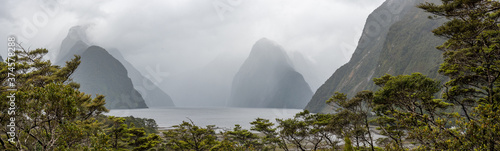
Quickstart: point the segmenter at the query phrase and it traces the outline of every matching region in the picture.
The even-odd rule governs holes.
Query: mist
[[[313,92],[339,67],[349,60],[355,48],[368,15],[384,1],[382,0],[324,0],[312,1],[290,0],[276,0],[272,1],[260,0],[245,1],[241,0],[210,0],[206,1],[188,0],[158,0],[154,1],[124,0],[101,1],[97,0],[80,1],[60,0],[7,0],[0,2],[0,33],[6,37],[14,34],[25,48],[46,48],[50,51],[46,58],[53,60],[57,55],[62,41],[70,28],[77,25],[85,26],[89,44],[120,50],[123,57],[148,78],[171,96],[177,106],[223,106],[227,101],[232,79],[243,62],[248,56],[252,47],[256,41],[264,37],[279,43],[291,57],[295,67],[303,74]],[[1,48],[6,48],[6,39],[0,43]],[[0,51],[1,56],[5,56],[7,51]]]

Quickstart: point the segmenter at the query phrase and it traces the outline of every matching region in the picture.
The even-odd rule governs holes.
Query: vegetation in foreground
[[[48,52],[45,48],[32,51],[18,50],[12,59],[16,60],[15,68],[9,68],[8,63],[0,63],[2,85],[1,89],[0,144],[3,150],[274,150],[278,148],[285,150],[382,150],[449,150],[498,150],[500,146],[500,87],[500,60],[500,27],[498,23],[500,15],[500,2],[485,0],[442,0],[442,5],[427,3],[418,6],[438,17],[445,17],[451,20],[433,31],[436,35],[448,39],[439,49],[443,51],[444,61],[439,72],[451,79],[444,84],[418,73],[394,76],[386,75],[373,80],[380,87],[376,92],[362,91],[350,99],[341,93],[337,93],[327,102],[336,108],[336,114],[312,114],[305,111],[290,119],[276,119],[276,125],[267,119],[257,119],[253,121],[251,130],[259,132],[259,135],[236,125],[234,129],[217,134],[214,126],[200,127],[188,122],[184,122],[163,133],[161,138],[156,132],[156,123],[147,119],[106,117],[101,114],[106,111],[104,96],[92,97],[78,91],[79,85],[71,81],[70,76],[81,62],[78,56],[63,67],[55,66],[41,58]],[[10,103],[8,99],[12,91],[7,91],[10,73],[15,73],[16,99],[16,114],[8,114]],[[13,117],[17,135],[15,141],[10,141],[9,125]],[[376,131],[386,137],[375,139],[373,128],[369,125],[376,125]],[[434,98],[443,88],[444,92],[442,100]]]

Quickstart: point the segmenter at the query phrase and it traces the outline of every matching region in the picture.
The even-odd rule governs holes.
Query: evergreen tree
[[[500,12],[500,2],[492,0],[442,0],[442,4],[426,3],[419,5],[420,8],[433,14],[432,18],[445,17],[450,20],[434,30],[433,33],[437,36],[448,39],[445,43],[437,48],[443,51],[444,62],[441,66],[439,71],[451,79],[445,84],[446,90],[444,98],[461,108],[460,117],[457,121],[457,134],[459,137],[449,141],[450,147],[455,150],[496,150],[500,149],[500,91],[499,86],[500,68],[500,28],[499,24]]]
[[[45,49],[36,49],[32,51],[28,51],[21,47],[20,49],[15,51],[15,56],[8,59],[13,61],[8,63],[1,62],[0,81],[1,79],[0,93],[0,109],[2,110],[0,116],[0,132],[2,136],[0,140],[3,149],[28,150],[52,150],[60,148],[76,148],[85,147],[86,142],[91,142],[89,136],[95,135],[98,131],[96,131],[97,122],[95,117],[108,110],[104,106],[105,103],[104,96],[97,96],[93,98],[78,91],[79,85],[71,81],[70,76],[76,69],[80,62],[80,57],[76,56],[63,67],[52,65],[50,61],[43,60],[43,56],[49,51]],[[2,125],[12,118],[15,118],[15,126],[17,130],[17,137],[15,142],[8,141],[6,125]],[[10,105],[7,97],[15,93],[15,114],[11,115],[6,114]],[[15,92],[7,91],[11,82],[18,89]],[[14,77],[15,81],[8,79]]]
[[[277,147],[287,151],[289,150],[287,145],[283,138],[279,137],[278,135],[277,128],[273,128],[274,124],[267,119],[257,118],[256,120],[250,123],[252,125],[251,130],[259,132],[263,134],[264,135],[261,139],[261,144],[263,144],[265,148],[263,149],[266,150],[273,150]]]
[[[174,150],[190,150],[201,151],[208,150],[214,147],[216,147],[217,143],[215,130],[213,125],[210,125],[205,128],[197,126],[191,121],[190,123],[183,121],[183,124],[172,126],[175,128],[167,131],[168,132],[163,132],[165,136],[167,143],[167,148]]]
[[[336,115],[335,122],[344,121],[337,127],[343,130],[336,134],[345,135],[344,138],[348,135],[353,136],[356,141],[357,148],[360,148],[360,143],[366,143],[370,145],[370,149],[373,151],[374,149],[373,137],[370,131],[370,126],[369,118],[371,115],[372,108],[373,92],[369,91],[361,91],[356,94],[356,96],[348,100],[346,95],[342,93],[336,92],[335,95],[330,98],[327,103],[333,106],[338,106]]]
[[[259,137],[255,134],[247,130],[243,129],[240,125],[236,124],[232,131],[227,131],[223,134],[226,140],[231,141],[229,142],[234,142],[233,148],[237,149],[238,150],[253,150],[262,149],[262,147],[258,140]]]
[[[373,102],[375,106],[374,110],[378,117],[376,121],[378,122],[379,128],[382,132],[381,134],[388,136],[392,141],[392,146],[396,149],[404,148],[403,140],[407,140],[416,141],[420,144],[428,146],[434,145],[437,148],[427,148],[430,149],[447,149],[446,146],[439,146],[441,141],[450,137],[456,137],[456,134],[450,131],[446,126],[447,123],[445,119],[450,119],[449,115],[443,112],[446,108],[452,105],[440,99],[434,99],[435,94],[440,91],[440,82],[431,79],[419,73],[414,73],[411,75],[403,75],[395,76],[387,75],[374,79],[376,85],[381,87],[375,94]]]
[[[300,114],[299,112],[294,118],[284,119],[276,119],[276,120],[278,124],[279,132],[279,136],[288,142],[296,146],[297,149],[300,150],[305,151],[307,146],[307,140],[309,133],[308,134],[309,128],[306,122],[297,118]]]

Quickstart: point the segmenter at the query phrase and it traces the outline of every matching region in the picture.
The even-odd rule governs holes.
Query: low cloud
[[[146,66],[154,67],[159,64],[162,71],[173,73],[181,72],[201,67],[211,61],[219,55],[229,52],[246,57],[255,42],[262,37],[266,37],[275,41],[289,51],[299,51],[307,58],[322,68],[324,77],[331,75],[335,69],[348,61],[356,45],[368,14],[381,4],[384,0],[320,0],[314,1],[292,0],[276,0],[272,1],[264,0],[211,0],[207,1],[189,0],[155,0],[151,1],[127,0],[115,0],[107,1],[93,0],[81,1],[59,0],[39,0],[34,2],[27,0],[7,0],[0,2],[0,23],[3,27],[0,31],[4,37],[13,34],[24,40],[24,45],[33,48],[43,47],[48,48],[51,53],[48,58],[55,57],[62,40],[66,35],[70,27],[77,25],[89,25],[88,36],[92,44],[100,45],[104,47],[119,49],[126,59],[136,66],[141,71],[145,71]],[[33,24],[35,31],[30,35],[25,35],[26,22]],[[1,42],[0,47],[6,48],[6,42]],[[7,52],[0,52],[4,56]]]

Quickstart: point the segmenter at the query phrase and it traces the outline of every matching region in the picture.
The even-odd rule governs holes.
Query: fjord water
[[[275,122],[276,118],[284,119],[285,118],[292,118],[297,113],[304,111],[301,109],[288,109],[266,108],[150,108],[146,109],[123,109],[111,110],[106,115],[123,117],[126,116],[130,116],[154,119],[160,128],[169,128],[175,125],[181,124],[183,120],[189,122],[190,118],[197,126],[215,125],[218,127],[225,129],[229,128],[233,128],[235,124],[240,124],[245,129],[250,129],[250,122],[254,121],[257,118],[269,119],[271,122]]]

